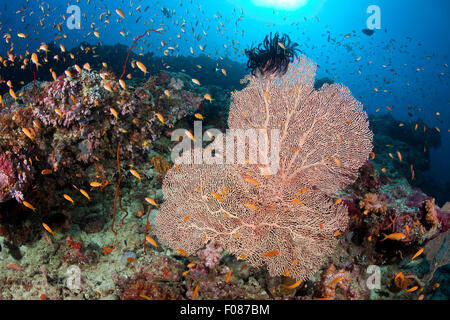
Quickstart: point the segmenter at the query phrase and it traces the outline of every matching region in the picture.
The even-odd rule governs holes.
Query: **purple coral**
[[[0,153],[0,201],[2,201],[6,198],[8,194],[8,190],[12,182],[12,175],[13,173],[10,160],[6,157]]]
[[[198,257],[204,265],[210,269],[212,269],[216,267],[219,263],[221,258],[221,254],[223,250],[218,244],[214,242],[211,242],[207,244],[205,249],[200,250],[197,254]]]
[[[15,198],[18,202],[22,202],[24,199],[24,194],[30,185],[32,180],[31,167],[24,155],[20,155],[12,161],[9,155],[4,154],[0,154],[0,201],[8,200],[11,198]]]

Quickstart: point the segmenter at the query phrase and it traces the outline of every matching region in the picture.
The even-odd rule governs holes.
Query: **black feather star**
[[[245,50],[245,53],[248,58],[247,68],[252,70],[251,73],[255,76],[258,69],[262,76],[272,73],[285,74],[289,65],[297,55],[297,51],[301,51],[297,47],[298,43],[291,43],[289,36],[285,34],[280,38],[279,34],[276,32],[272,39],[272,33],[270,36],[266,36],[263,42],[256,47],[251,47],[250,50]]]

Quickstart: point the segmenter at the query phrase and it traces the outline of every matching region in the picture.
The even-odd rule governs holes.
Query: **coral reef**
[[[38,82],[32,93],[32,86],[25,86],[19,94],[20,98],[15,101],[10,98],[5,99],[5,108],[0,111],[0,120],[2,133],[0,139],[0,219],[3,226],[3,234],[14,241],[23,241],[10,233],[19,230],[27,218],[21,219],[14,218],[14,228],[9,228],[8,223],[12,223],[11,211],[5,211],[6,202],[13,199],[19,203],[20,211],[34,210],[42,219],[53,211],[60,211],[63,207],[60,200],[64,197],[60,190],[70,185],[85,195],[89,184],[97,179],[101,179],[101,191],[111,183],[103,175],[100,168],[116,155],[116,145],[120,142],[120,156],[122,161],[144,159],[153,147],[153,142],[157,139],[178,120],[193,114],[202,108],[204,88],[195,88],[187,75],[164,72],[144,83],[130,82],[125,88],[121,87],[114,74],[106,69],[99,71],[87,71],[75,66],[69,68],[53,82]],[[98,217],[90,221],[84,220],[81,224],[85,232],[99,232],[105,222],[105,217]],[[166,170],[168,164],[160,159],[155,164],[159,170]],[[171,96],[164,95],[164,91],[170,83],[178,84],[170,86]],[[33,192],[32,185],[41,187],[46,192]],[[94,163],[96,167],[96,174],[86,169]],[[164,124],[157,118],[161,114],[165,119]]]
[[[85,63],[85,49],[73,48],[75,58],[55,63],[52,67],[59,76],[55,81],[29,83],[17,91],[17,101],[3,95],[4,106],[0,112],[0,299],[70,300],[89,299],[122,299],[143,300],[156,299],[445,299],[448,295],[449,234],[450,208],[447,189],[426,177],[423,172],[429,165],[430,148],[439,146],[440,134],[421,120],[401,123],[390,116],[370,116],[370,126],[374,132],[374,152],[371,156],[365,115],[346,89],[327,78],[314,80],[314,64],[302,56],[302,63],[294,62],[283,76],[267,74],[267,79],[246,78],[252,82],[244,90],[232,93],[209,83],[224,84],[215,60],[202,56],[194,59],[165,57],[165,63],[149,54],[137,55],[124,46],[99,46],[96,50],[112,69],[88,72],[66,64]],[[192,122],[197,111],[203,114],[203,129],[226,128],[280,129],[285,134],[280,153],[280,171],[272,173],[253,164],[219,166],[215,169],[180,165],[170,158],[172,129],[192,129]],[[130,62],[143,61],[152,75],[145,82],[139,79],[141,70],[128,68],[132,77],[121,86],[115,75],[124,71],[122,62],[129,51]],[[368,287],[369,269],[379,267],[381,285],[373,290]],[[229,78],[241,76],[235,63],[225,58]],[[79,287],[72,287],[69,278],[80,271]],[[188,69],[190,74],[162,71],[169,63],[175,70]],[[47,69],[39,67],[39,79],[51,79]],[[199,79],[204,86],[193,85],[192,78]],[[203,72],[207,68],[215,71],[214,77]],[[272,116],[264,118],[266,104]],[[280,50],[280,45],[272,42],[273,49]],[[205,102],[206,92],[214,98]],[[148,196],[157,204],[149,206]],[[52,44],[49,51],[60,51]],[[302,140],[301,148],[293,142]],[[163,116],[164,126],[156,114]],[[53,233],[43,228],[44,222]],[[194,64],[203,64],[201,71]]]

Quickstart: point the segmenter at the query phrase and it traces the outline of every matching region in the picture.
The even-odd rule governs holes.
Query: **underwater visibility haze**
[[[449,300],[450,130],[449,57],[450,5],[449,1],[325,0],[237,0],[215,1],[191,0],[21,0],[0,2],[0,276],[0,300]]]

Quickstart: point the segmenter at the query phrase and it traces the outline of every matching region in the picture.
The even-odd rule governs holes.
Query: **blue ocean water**
[[[0,5],[1,35],[11,34],[15,55],[38,49],[41,43],[49,43],[58,35],[62,37],[55,42],[64,45],[68,50],[82,43],[112,45],[119,43],[130,46],[134,38],[150,28],[164,28],[164,35],[151,34],[139,42],[134,51],[138,53],[151,51],[156,56],[164,56],[162,52],[170,46],[174,47],[170,55],[198,56],[203,53],[215,59],[224,57],[244,64],[247,60],[242,51],[262,41],[266,34],[278,32],[288,34],[304,53],[318,63],[318,77],[327,77],[337,82],[341,82],[350,88],[355,97],[361,101],[368,113],[389,113],[399,120],[423,119],[431,128],[438,127],[441,133],[442,143],[440,148],[431,149],[431,167],[428,174],[441,183],[450,181],[450,163],[447,158],[450,148],[449,80],[448,63],[450,44],[446,35],[450,30],[448,15],[450,4],[444,0],[426,2],[418,0],[410,1],[292,0],[288,1],[266,0],[190,1],[186,0],[154,1],[79,1],[75,2],[19,0],[12,3],[6,1]],[[372,5],[378,6],[380,13],[379,25],[372,36],[365,35],[361,30],[366,28],[373,11],[366,11]],[[72,12],[66,13],[70,3],[79,6],[81,15],[80,29],[69,29],[67,23]],[[10,47],[3,42],[0,54],[5,56]],[[114,11],[120,7],[127,18],[123,19]],[[18,33],[28,34],[26,38],[17,37]],[[99,39],[92,33],[98,31]]]

